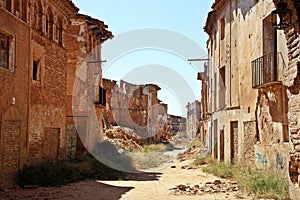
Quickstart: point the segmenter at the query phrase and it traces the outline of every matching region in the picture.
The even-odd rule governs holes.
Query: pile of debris
[[[198,155],[200,155],[202,151],[201,148],[198,148],[194,146],[192,147],[187,149],[186,151],[179,155],[177,159],[180,161],[184,161],[186,160],[193,159]]]
[[[216,180],[213,182],[207,182],[202,185],[203,186],[198,185],[190,186],[181,184],[176,186],[175,188],[172,188],[173,192],[172,193],[176,195],[201,195],[207,193],[217,193],[236,192],[238,191],[238,187],[236,182],[230,181],[226,181]]]
[[[108,141],[117,146],[123,149],[130,150],[142,150],[143,148],[138,142],[139,140],[137,136],[132,129],[127,128],[118,126],[113,126],[108,129],[105,130],[105,134],[107,138]]]

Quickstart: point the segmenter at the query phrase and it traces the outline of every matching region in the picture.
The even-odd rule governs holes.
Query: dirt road
[[[249,200],[254,198],[238,191],[209,193],[205,193],[200,195],[190,195],[184,194],[187,192],[177,192],[179,191],[173,189],[178,185],[193,186],[198,185],[200,186],[208,182],[213,182],[217,180],[228,181],[203,172],[201,169],[183,169],[180,167],[188,165],[191,161],[180,162],[176,161],[176,162],[164,166],[159,169],[157,167],[156,171],[158,176],[158,180],[142,181],[100,181],[101,183],[121,187],[135,187],[121,196],[121,200],[146,200],[150,199],[157,200],[176,200],[201,199],[205,200],[236,199],[244,199]],[[177,191],[176,195],[175,191]]]
[[[182,192],[178,189],[174,190],[178,184],[188,188],[187,191],[189,190],[188,186],[192,187],[196,185],[199,187],[207,182],[213,182],[217,180],[226,181],[209,174],[204,173],[201,169],[182,169],[182,167],[192,161],[176,162],[168,164],[145,173],[139,174],[134,174],[128,177],[128,180],[110,181],[98,181],[88,180],[60,187],[39,188],[23,190],[23,189],[0,192],[0,199],[21,199],[30,200],[34,199],[43,200],[57,199],[88,200],[100,199],[103,200],[115,200],[119,199],[128,200],[142,200],[146,199],[161,200],[181,200],[198,199],[213,200],[230,199],[253,199],[253,197],[243,194],[239,191],[229,191],[199,194],[195,195],[187,195],[186,192]]]

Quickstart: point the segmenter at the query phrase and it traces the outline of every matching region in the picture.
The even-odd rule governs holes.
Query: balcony
[[[285,66],[284,60],[282,55],[279,51],[279,53],[273,54],[268,54],[256,59],[252,61],[252,87],[254,88],[258,88],[265,87],[276,84],[280,84],[282,79],[282,73],[283,69]]]

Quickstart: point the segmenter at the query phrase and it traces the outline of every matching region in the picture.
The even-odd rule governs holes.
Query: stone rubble
[[[236,182],[230,181],[226,181],[216,180],[213,182],[206,182],[201,185],[202,184],[192,186],[186,185],[181,184],[176,186],[176,187],[171,189],[173,194],[178,195],[201,195],[207,193],[217,193],[238,192],[239,190]]]
[[[202,150],[200,148],[196,148],[194,145],[193,147],[189,148],[183,153],[179,155],[177,159],[181,162],[181,161],[185,161],[186,160],[195,158],[197,155],[201,154]]]
[[[128,128],[126,128],[118,126],[114,126],[110,128],[105,130],[105,134],[109,142],[121,148],[128,150],[143,150],[143,148],[142,146],[138,144],[138,138],[134,131]]]

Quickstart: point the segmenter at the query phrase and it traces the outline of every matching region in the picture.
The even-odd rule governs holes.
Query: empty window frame
[[[99,87],[99,98],[98,102],[95,103],[98,104],[99,104],[103,106],[106,106],[106,90],[100,86]]]
[[[32,68],[33,74],[32,79],[35,81],[39,81],[41,80],[40,71],[41,71],[40,68],[40,61],[36,60],[33,60],[33,63]]]
[[[2,31],[0,28],[0,68],[2,68],[10,70],[12,72],[14,72],[14,58],[15,52],[14,53],[15,46],[14,48],[15,41],[14,37],[10,34],[5,31]]]
[[[220,20],[220,38],[222,41],[225,37],[225,17],[222,17]]]

